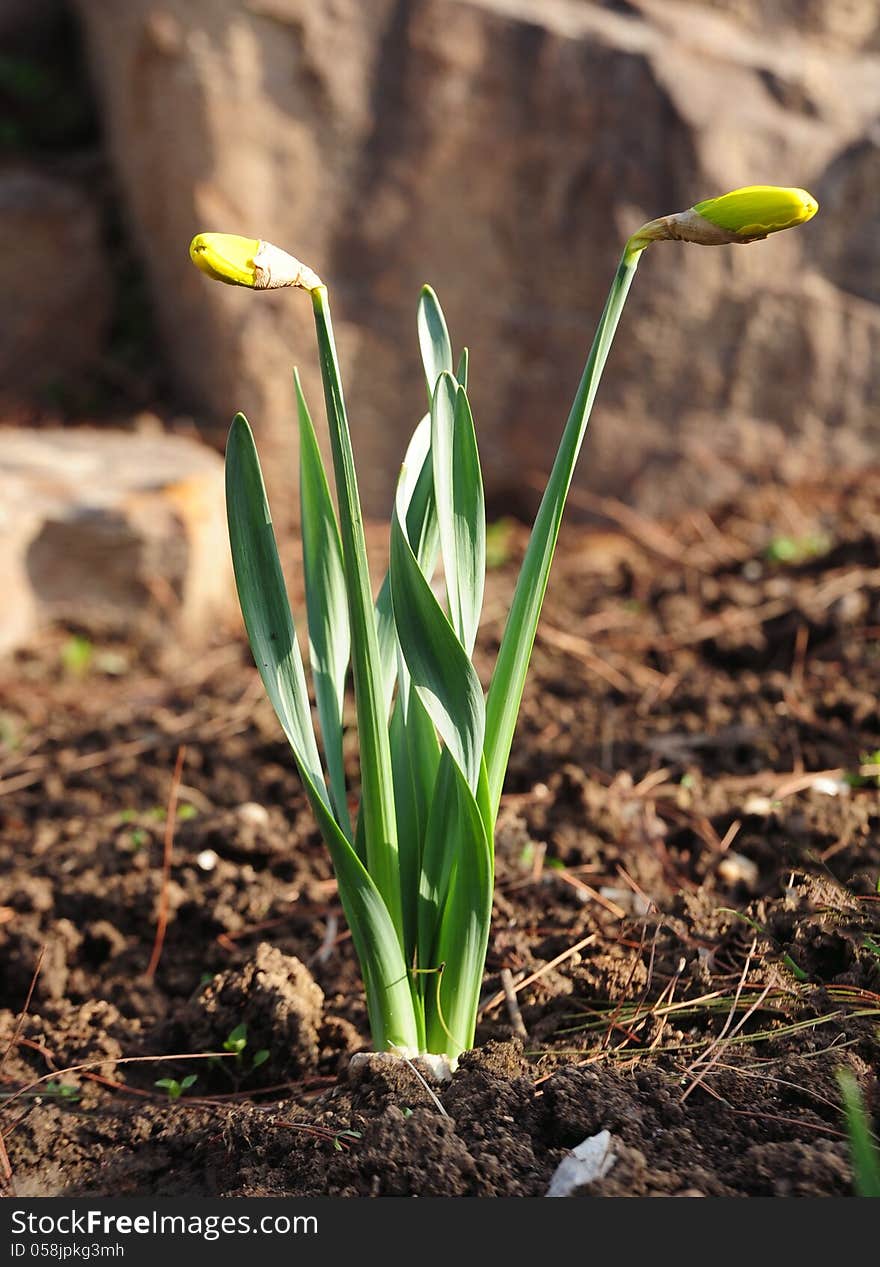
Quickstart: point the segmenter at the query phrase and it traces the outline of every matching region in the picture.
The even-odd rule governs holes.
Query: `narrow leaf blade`
[[[351,635],[351,647],[360,754],[363,837],[369,871],[385,901],[402,940],[402,911],[392,769],[378,640],[377,621],[371,587],[363,523],[351,440],[326,289],[321,285],[311,292],[335,477]]]
[[[412,963],[416,952],[420,879],[424,841],[440,760],[440,748],[432,722],[415,692],[406,684],[398,695],[390,725],[390,741],[394,777],[405,935],[405,955],[407,963]]]
[[[430,416],[425,414],[413,433],[401,469],[396,498],[406,518],[408,539],[415,543],[415,553],[424,574],[429,581],[437,564],[438,532],[433,487],[433,476],[430,452],[431,425]],[[391,593],[390,572],[386,571],[376,603],[378,644],[386,714],[390,711],[397,674],[398,650]]]
[[[451,343],[445,318],[436,295],[432,288],[426,285],[422,290],[418,307],[417,322],[420,347],[428,393],[429,402],[432,397],[439,375],[443,372],[453,373],[453,363]]]
[[[431,416],[431,444],[435,498],[451,623],[468,655],[472,654],[480,618],[484,591],[486,530],[484,495],[474,425],[466,393],[448,373],[440,376],[433,396]]]
[[[280,563],[266,493],[252,432],[243,414],[237,414],[230,429],[226,454],[226,490],[227,514],[234,570],[241,608],[254,658],[268,695],[296,757],[325,807],[330,805],[315,739],[303,666]]]
[[[338,526],[324,467],[313,424],[301,387],[299,374],[294,374],[299,421],[301,525],[311,667],[330,786],[330,794],[337,821],[347,837],[351,840],[351,824],[348,808],[343,756],[343,711],[345,684],[350,654],[350,637],[345,579]]]
[[[485,706],[479,681],[469,659],[420,569],[396,508],[392,521],[390,575],[395,624],[399,643],[414,688],[469,786],[475,790],[478,784],[485,727]]]
[[[448,798],[442,808],[435,811],[436,831],[445,831],[447,839],[446,849],[453,854],[453,863],[437,931],[435,946],[426,966],[433,971],[424,972],[424,995],[426,1003],[426,1034],[429,1051],[445,1051],[453,1059],[472,1045],[490,927],[492,904],[493,872],[491,848],[477,802],[457,769],[449,762]],[[433,821],[429,828],[429,836],[435,833]]]

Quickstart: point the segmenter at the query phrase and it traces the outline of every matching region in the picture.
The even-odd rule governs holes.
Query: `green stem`
[[[339,506],[340,526],[351,631],[352,663],[361,761],[362,813],[364,821],[367,868],[382,896],[403,945],[401,887],[390,747],[380,674],[377,631],[354,460],[326,288],[322,286],[311,291]]]
[[[493,820],[497,813],[528,667],[566,500],[602,373],[644,244],[628,244],[619,263],[541,503],[521,569],[488,694],[485,751]]]

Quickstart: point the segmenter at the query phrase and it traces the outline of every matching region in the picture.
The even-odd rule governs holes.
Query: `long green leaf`
[[[391,529],[390,574],[395,623],[400,647],[415,690],[468,784],[475,792],[479,779],[485,729],[485,708],[481,686],[471,663],[421,570],[403,526],[404,510],[395,506]]]
[[[451,623],[468,656],[472,654],[481,612],[485,577],[485,544],[486,532],[484,494],[473,421],[466,393],[451,375],[444,372],[439,376],[433,397],[431,415],[431,446],[436,507]]]
[[[390,725],[390,738],[394,778],[400,860],[406,961],[412,964],[416,955],[420,880],[424,839],[435,790],[438,766],[440,762],[440,747],[433,725],[416,692],[412,690],[404,667],[399,691]]]
[[[294,376],[299,420],[301,525],[311,667],[330,785],[330,794],[337,821],[347,838],[351,839],[351,823],[348,809],[342,745],[343,731],[342,723],[345,685],[350,655],[350,639],[344,569],[337,521],[315,432],[296,370]]]
[[[859,1197],[880,1197],[880,1147],[872,1136],[869,1120],[859,1086],[854,1074],[848,1069],[840,1069],[837,1074],[837,1080],[841,1091],[846,1119],[853,1174],[853,1185]]]
[[[444,749],[437,769],[424,836],[419,884],[418,929],[418,960],[421,965],[432,962],[442,913],[446,904],[460,843],[457,833],[456,798],[462,790],[456,786],[456,767],[448,749]],[[480,815],[490,852],[490,872],[494,874],[494,844],[489,813],[485,767],[482,763],[476,798],[477,810]]]
[[[405,509],[408,539],[415,544],[415,552],[421,569],[429,582],[436,566],[439,539],[433,489],[433,476],[430,451],[431,429],[430,415],[425,415],[416,428],[408,446],[400,474],[397,495],[401,507]],[[390,709],[397,674],[398,650],[391,595],[390,572],[386,571],[376,603],[379,654],[386,712]]]
[[[226,492],[227,514],[235,576],[241,608],[254,657],[268,695],[293,751],[325,806],[331,808],[315,738],[304,671],[280,563],[267,498],[251,429],[245,417],[240,413],[234,418],[228,437],[226,456]]]
[[[289,742],[315,816],[330,851],[339,884],[340,895],[368,988],[368,1003],[374,1043],[380,1051],[395,1047],[413,1052],[419,1048],[419,1030],[415,1021],[409,977],[396,930],[383,898],[335,820],[323,777],[312,725],[304,673],[280,563],[265,489],[251,429],[243,415],[237,415],[229,432],[226,461],[227,510],[233,563],[242,611],[255,661],[270,699]]]
[[[444,781],[445,800],[436,797],[428,832],[429,843],[437,833],[446,833],[446,850],[453,860],[434,949],[427,966],[432,970],[423,975],[428,1051],[445,1051],[453,1060],[472,1044],[491,919],[493,880],[492,850],[476,800],[453,762],[445,763],[450,775]]]
[[[363,524],[354,461],[326,289],[322,286],[311,291],[335,475],[351,634],[352,658],[361,765],[361,812],[368,869],[383,897],[402,941],[403,931],[398,848],[391,759],[383,685],[381,677],[376,617],[370,583]]]
[[[422,290],[419,301],[417,318],[418,334],[428,393],[430,403],[438,377],[443,372],[453,373],[452,349],[445,318],[436,295],[432,288],[426,285]]]
[[[456,814],[456,765],[446,748],[440,758],[425,826],[418,892],[418,966],[423,969],[433,964],[439,924],[459,843]],[[424,998],[429,998],[434,988],[429,981],[422,980]]]
[[[486,709],[486,760],[492,816],[497,813],[522,694],[566,499],[601,377],[640,255],[627,249],[620,261],[561,441],[531,535],[514,594],[488,694]]]

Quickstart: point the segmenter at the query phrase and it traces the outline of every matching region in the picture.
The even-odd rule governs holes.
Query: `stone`
[[[235,604],[225,518],[223,462],[217,453],[186,437],[149,432],[139,433],[84,428],[37,430],[0,428],[0,580],[5,598],[0,620],[0,649],[8,650],[26,641],[38,627],[54,619],[74,620],[78,627],[97,632],[159,621],[176,636],[198,641],[221,619],[234,614]]]
[[[63,0],[0,0],[0,38],[6,51],[17,51],[21,48],[29,48],[43,40],[48,33],[52,34],[59,24],[62,14]]]
[[[777,34],[785,34],[795,27],[804,32],[843,47],[880,49],[880,0],[690,0],[698,7],[710,7],[739,18],[756,31],[771,31]]]
[[[78,182],[22,165],[0,171],[0,235],[4,293],[3,321],[0,325],[0,408],[53,395],[69,381],[93,368],[101,353],[110,315],[112,289],[109,282],[102,241],[99,210],[95,199]]]
[[[326,0],[130,0],[124,6],[78,0],[114,161],[176,380],[208,429],[225,424],[236,407],[249,413],[265,458],[271,497],[295,454],[290,367],[298,361],[315,415],[321,399],[309,302],[301,292],[259,294],[211,283],[188,264],[186,246],[197,230],[235,231],[271,240],[315,268],[330,286],[365,510],[387,518],[405,442],[425,403],[413,321],[420,285],[429,280],[439,292],[456,343],[471,349],[471,390],[490,514],[533,511],[571,401],[623,240],[645,220],[743,184],[767,182],[811,187],[829,208],[806,227],[742,249],[661,244],[646,254],[609,363],[578,481],[661,512],[735,493],[742,476],[728,457],[745,443],[759,455],[782,437],[787,452],[870,451],[880,429],[880,312],[875,297],[880,237],[857,217],[876,206],[876,121],[880,109],[875,2],[735,0],[540,0]]]

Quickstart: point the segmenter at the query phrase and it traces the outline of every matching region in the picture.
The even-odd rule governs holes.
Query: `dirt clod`
[[[284,953],[267,943],[259,943],[253,959],[240,968],[230,969],[215,976],[176,1019],[176,1026],[193,1050],[222,1051],[232,1035],[241,1029],[245,1045],[239,1055],[231,1052],[230,1069],[235,1062],[251,1067],[257,1052],[267,1053],[256,1067],[263,1070],[262,1080],[290,1080],[314,1071],[317,1065],[324,996],[308,969],[295,957]]]

